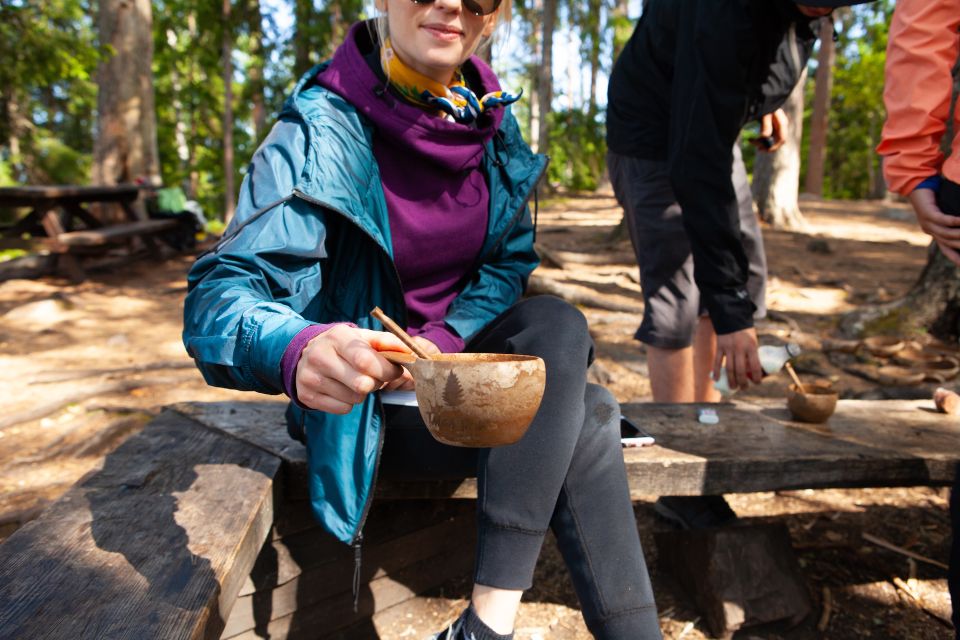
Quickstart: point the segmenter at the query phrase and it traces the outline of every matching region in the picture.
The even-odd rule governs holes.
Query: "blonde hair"
[[[475,51],[471,52],[471,55],[490,48],[497,32],[503,24],[509,35],[509,28],[512,17],[512,0],[502,0],[497,10],[495,19],[496,21],[494,32],[488,37],[481,39]],[[373,30],[372,37],[382,43],[389,35],[389,30],[387,13],[383,11],[379,11],[370,21]],[[385,4],[387,0],[379,0]]]

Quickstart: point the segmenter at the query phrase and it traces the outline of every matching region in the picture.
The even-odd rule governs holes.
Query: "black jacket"
[[[726,334],[753,326],[754,305],[746,289],[748,261],[741,242],[737,201],[731,178],[733,146],[743,125],[781,107],[798,81],[816,39],[810,20],[789,0],[646,0],[641,18],[613,69],[608,88],[607,147],[617,154],[667,162],[672,186],[681,208],[694,259],[695,279],[717,333]]]

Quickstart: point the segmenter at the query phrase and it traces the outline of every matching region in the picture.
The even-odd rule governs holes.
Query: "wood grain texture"
[[[870,400],[841,400],[831,420],[821,425],[792,422],[783,401],[762,403],[726,403],[714,405],[721,420],[718,425],[705,425],[696,421],[697,405],[624,403],[622,412],[657,437],[657,446],[623,450],[633,499],[658,495],[705,495],[805,488],[950,485],[960,456],[960,421],[933,410],[933,401]],[[288,496],[303,492],[295,488],[307,478],[305,449],[286,435],[282,403],[226,403],[178,404],[177,410],[282,457],[291,486],[286,489]],[[476,498],[475,478],[459,481],[380,481],[376,490],[378,498]]]
[[[75,486],[35,520],[13,534],[0,549],[0,638],[92,639],[217,638],[242,583],[267,536],[272,519],[273,479],[281,464],[274,456],[204,427],[175,413],[166,412],[106,457],[103,468]]]
[[[933,401],[871,401],[841,400],[834,415],[824,424],[806,424],[791,420],[783,401],[763,404],[731,403],[714,405],[721,420],[717,425],[703,425],[696,420],[696,405],[648,404],[624,404],[623,412],[656,437],[657,446],[624,451],[632,493],[636,495],[691,495],[748,492],[803,488],[950,485],[960,456],[960,423],[946,415],[933,412]]]

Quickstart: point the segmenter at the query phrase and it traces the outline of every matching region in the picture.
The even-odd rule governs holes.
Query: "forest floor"
[[[99,467],[105,455],[169,403],[252,398],[250,394],[207,387],[179,342],[186,273],[194,256],[179,255],[158,263],[140,261],[118,269],[95,272],[82,285],[55,278],[0,282],[0,378],[5,416],[0,418],[0,541],[35,516],[85,474]],[[797,628],[747,629],[736,636],[747,638],[951,638],[945,571],[869,544],[861,535],[869,532],[925,557],[947,561],[950,536],[946,488],[791,491],[726,496],[739,516],[753,522],[782,522],[788,527],[816,611]],[[832,378],[848,398],[889,396],[876,382],[852,373],[860,363],[826,356],[820,348],[823,339],[837,336],[838,318],[854,309],[895,299],[911,286],[925,262],[927,241],[903,204],[803,201],[801,205],[810,227],[801,233],[764,229],[770,272],[768,304],[773,316],[757,325],[762,342],[797,341],[806,351],[798,366],[801,374]],[[637,272],[628,239],[611,240],[621,212],[609,194],[557,199],[540,209],[538,241],[549,259],[534,275],[622,311],[582,304],[598,347],[597,374],[622,402],[650,400],[645,354],[633,337],[642,303]],[[516,640],[589,638],[553,539],[547,539],[532,589],[524,597],[515,634]],[[470,587],[465,577],[378,615],[375,621],[381,639],[423,638],[445,626],[464,606]],[[697,613],[659,567],[652,533],[668,526],[654,518],[652,497],[635,502],[635,513],[654,585],[665,638],[708,638]],[[782,397],[788,381],[776,375],[740,397]],[[906,581],[919,602],[895,585],[894,576]],[[929,398],[930,388],[918,387],[909,392]]]

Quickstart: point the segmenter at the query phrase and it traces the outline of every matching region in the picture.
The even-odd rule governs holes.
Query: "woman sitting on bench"
[[[407,350],[393,335],[380,331],[369,314],[376,305],[404,324],[429,353],[465,351],[532,354],[545,360],[547,379],[543,404],[525,436],[515,445],[468,451],[436,444],[415,460],[392,461],[409,472],[432,468],[437,457],[457,460],[463,474],[478,474],[478,545],[471,605],[439,638],[458,639],[510,638],[523,590],[529,589],[546,530],[553,529],[574,582],[588,627],[599,638],[632,640],[662,637],[632,509],[619,440],[619,407],[609,392],[585,381],[594,348],[582,313],[555,297],[521,298],[527,277],[537,264],[528,201],[547,163],[526,146],[508,106],[519,98],[501,90],[496,76],[473,52],[511,10],[509,0],[379,0],[380,18],[354,26],[332,59],[303,76],[273,130],[255,155],[241,193],[237,214],[220,244],[199,259],[189,275],[184,342],[210,384],[291,396],[288,419],[291,434],[307,443],[312,507],[317,518],[333,534],[359,548],[379,462],[385,419],[378,391],[413,388],[410,375],[378,354],[379,349]],[[387,457],[393,435],[387,427]]]

